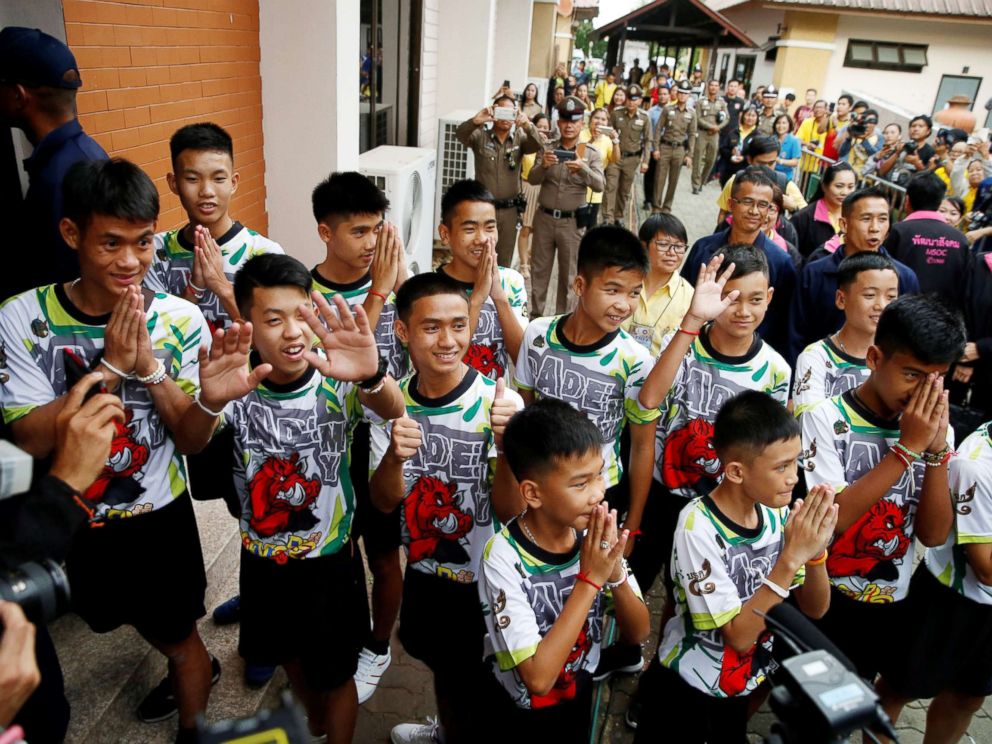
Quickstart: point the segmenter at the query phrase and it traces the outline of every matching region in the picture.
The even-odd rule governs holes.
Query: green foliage
[[[602,39],[592,42],[590,38],[594,29],[592,21],[588,19],[584,19],[575,27],[575,48],[584,52],[587,58],[604,58],[607,52],[608,40]]]

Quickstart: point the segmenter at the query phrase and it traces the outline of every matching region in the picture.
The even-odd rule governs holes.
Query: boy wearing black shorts
[[[192,736],[196,715],[205,711],[211,683],[211,662],[195,627],[202,614],[206,581],[198,532],[188,492],[182,455],[203,449],[214,421],[193,404],[200,384],[198,358],[202,345],[209,345],[209,330],[202,314],[193,304],[172,295],[141,290],[141,282],[153,258],[153,239],[159,207],[158,193],[150,178],[134,164],[120,159],[78,163],[67,173],[63,186],[65,215],[60,225],[64,240],[79,253],[81,277],[69,283],[40,287],[17,296],[0,309],[0,336],[5,340],[4,379],[0,394],[4,416],[18,445],[39,459],[49,455],[54,439],[54,424],[74,376],[87,369],[102,371],[106,389],[120,397],[126,411],[104,471],[82,497],[93,509],[92,528],[77,534],[66,561],[74,609],[95,632],[108,632],[127,623],[168,658],[172,689],[179,715],[180,742]]]
[[[591,730],[592,688],[591,675],[598,662],[607,606],[613,607],[620,636],[629,644],[639,644],[649,635],[649,615],[634,577],[628,571],[622,555],[630,532],[619,528],[617,514],[604,500],[603,462],[600,432],[584,413],[559,400],[545,397],[512,416],[503,438],[506,456],[527,510],[489,540],[483,555],[479,588],[487,630],[486,654],[492,670],[516,707],[502,728],[515,731],[525,741],[587,742]]]
[[[210,355],[201,354],[201,394],[197,405],[232,429],[237,462],[234,477],[241,504],[239,519],[243,546],[240,576],[241,616],[239,651],[246,658],[285,668],[295,693],[306,707],[312,734],[338,743],[351,742],[357,714],[357,697],[354,679],[360,645],[356,615],[348,605],[356,600],[350,528],[354,512],[354,494],[348,474],[351,435],[366,406],[385,420],[404,412],[400,389],[384,369],[364,312],[359,307],[354,318],[342,297],[334,297],[333,308],[316,292],[312,293],[322,319],[316,318],[311,302],[312,279],[305,266],[292,257],[268,254],[248,260],[235,278],[235,295],[245,324],[235,323],[225,332],[217,331]],[[296,607],[290,627],[273,627],[273,616]],[[320,342],[319,352],[310,349],[314,335]]]
[[[408,375],[409,363],[406,351],[395,337],[395,291],[407,277],[405,255],[397,226],[383,221],[389,203],[384,193],[362,174],[355,172],[336,172],[317,185],[312,192],[312,207],[318,234],[326,247],[325,260],[311,270],[315,289],[329,301],[339,294],[353,310],[359,306],[364,309],[389,372],[397,381]],[[356,551],[355,569],[361,596],[354,609],[365,619],[358,621],[361,649],[356,676],[359,705],[370,699],[391,662],[390,637],[397,618],[402,594],[399,517],[396,513],[384,514],[370,504],[368,482],[389,442],[381,423],[364,420],[356,426],[352,443],[350,473],[357,503],[351,532],[356,542],[360,536],[373,579],[370,609],[362,556]],[[371,608],[372,624],[366,622]]]
[[[471,339],[468,298],[459,283],[443,274],[432,272],[411,277],[398,291],[396,334],[407,346],[416,373],[400,383],[406,402],[406,414],[392,423],[390,445],[370,483],[372,502],[386,513],[400,507],[403,542],[408,554],[398,637],[410,655],[423,661],[431,670],[443,735],[436,725],[400,724],[390,733],[393,743],[436,740],[441,736],[449,744],[484,741],[491,735],[495,702],[502,698],[496,681],[483,664],[484,625],[477,585],[482,550],[495,533],[497,520],[504,523],[523,508],[499,449],[503,426],[523,401],[501,381],[493,381],[462,362]]]
[[[782,404],[761,391],[745,391],[725,402],[714,420],[713,445],[723,465],[724,477],[712,492],[689,502],[679,515],[671,563],[678,614],[666,623],[657,656],[641,679],[639,693],[642,703],[634,744],[671,740],[684,744],[737,744],[745,740],[750,697],[777,666],[772,656],[773,637],[762,616],[792,594],[802,612],[816,618],[826,612],[831,595],[824,563],[838,513],[832,489],[824,484],[810,490],[808,497],[789,506],[798,477],[797,466],[802,457],[799,423]]]
[[[818,624],[854,664],[861,676],[871,682],[879,671],[891,680],[885,669],[906,651],[896,643],[884,642],[902,622],[918,622],[904,614],[904,602],[910,587],[916,539],[928,548],[944,544],[955,516],[949,492],[947,467],[952,451],[947,400],[942,377],[963,352],[966,332],[959,316],[935,298],[909,294],[893,301],[883,312],[866,359],[871,375],[862,385],[816,404],[801,416],[804,449],[809,453],[805,479],[810,488],[824,483],[835,487],[840,514],[827,565],[832,587],[830,610]]]

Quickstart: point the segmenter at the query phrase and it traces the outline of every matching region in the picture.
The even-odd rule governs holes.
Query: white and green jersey
[[[155,256],[144,278],[144,285],[157,292],[163,292],[183,297],[192,274],[195,246],[183,236],[184,227],[157,234],[154,238]],[[217,242],[222,254],[225,277],[233,284],[235,273],[253,256],[268,253],[283,254],[283,249],[275,242],[245,227],[238,222],[234,222],[232,226]],[[203,298],[197,304],[212,329],[227,327],[231,321],[219,298],[208,289]]]
[[[322,377],[312,366],[301,378],[284,386],[265,381],[243,398],[230,402],[224,409],[223,424],[233,429],[235,446],[234,482],[241,501],[240,525],[243,545],[250,553],[282,563],[291,558],[313,558],[337,553],[348,541],[355,507],[353,486],[349,476],[350,448],[354,426],[363,418],[356,385]]]
[[[725,644],[721,629],[739,615],[743,606],[758,590],[775,565],[784,546],[784,529],[789,507],[772,508],[756,503],[757,527],[747,528],[734,523],[707,496],[692,500],[680,512],[675,533],[671,570],[675,588],[676,615],[666,624],[658,650],[659,662],[679,674],[684,682],[705,694],[721,698],[751,693],[777,666],[772,657],[772,635],[766,630],[748,652],[740,653]],[[801,567],[791,587],[801,586],[805,578],[805,567]]]
[[[62,284],[40,287],[11,298],[0,310],[0,398],[5,422],[9,425],[69,391],[66,376],[66,353],[74,353],[83,364],[95,369],[102,356],[107,315],[97,317],[84,314],[70,301]],[[94,522],[136,516],[166,506],[186,491],[186,475],[182,457],[176,450],[172,435],[161,419],[147,387],[136,380],[124,380],[116,392],[124,406],[126,419],[118,425],[109,457],[101,474],[83,496],[94,509]],[[199,388],[198,352],[201,344],[209,346],[210,338],[203,315],[194,305],[167,293],[146,293],[146,321],[154,355],[164,363],[167,373],[187,395],[195,395]]]
[[[794,411],[797,416],[803,413],[817,402],[843,393],[857,387],[871,376],[865,359],[851,356],[837,347],[829,336],[806,347],[797,360],[792,396],[794,404]]]
[[[992,586],[980,583],[967,559],[965,549],[968,545],[992,543],[992,436],[990,424],[986,423],[964,440],[949,464],[949,482],[951,494],[955,501],[955,527],[943,546],[926,550],[925,562],[928,569],[941,583],[980,604],[992,605]]]
[[[610,589],[598,594],[551,691],[544,695],[531,695],[516,669],[522,662],[536,655],[538,646],[561,614],[578,578],[581,537],[569,553],[559,554],[545,551],[526,538],[515,519],[489,540],[484,552],[480,569],[479,591],[487,629],[485,656],[501,684],[518,706],[527,709],[545,708],[575,698],[579,675],[591,675],[598,663],[603,635],[603,618],[612,599]],[[631,587],[640,597],[640,591],[632,574],[628,574]]]
[[[496,533],[497,525],[491,502],[493,480],[497,456],[490,416],[497,384],[471,368],[466,368],[462,381],[447,395],[432,400],[418,393],[417,374],[400,382],[408,415],[421,427],[422,443],[415,455],[404,463],[405,498],[401,505],[402,541],[407,550],[408,568],[462,583],[478,581],[479,565],[485,544]],[[522,408],[524,404],[517,393],[508,389],[505,394]]]
[[[602,451],[605,464],[603,473],[608,488],[620,482],[623,468],[620,458],[620,435],[626,423],[642,424],[654,422],[660,414],[656,409],[646,409],[638,402],[641,388],[653,364],[650,353],[622,328],[608,334],[594,344],[578,346],[564,336],[562,329],[568,315],[534,319],[525,330],[515,370],[515,384],[521,389],[533,391],[537,398],[556,398],[587,414],[602,435]]]
[[[915,517],[922,490],[925,467],[923,461],[918,461],[905,471],[887,493],[845,531],[834,538],[826,565],[832,585],[852,599],[872,603],[887,603],[904,599],[908,591],[914,563],[915,547]],[[884,420],[865,407],[852,390],[813,405],[801,416],[802,442],[806,464],[805,477],[808,488],[827,482],[838,494],[875,468],[900,436],[898,419]],[[949,429],[948,438],[951,443],[954,437]]]
[[[487,297],[481,308],[479,320],[464,359],[465,363],[492,379],[498,379],[506,374],[512,361],[506,348],[504,334],[495,305],[491,297]],[[504,267],[498,267],[500,282],[515,317],[522,328],[527,328],[527,295],[523,277],[515,270]],[[475,286],[471,283],[456,280],[470,297]],[[437,272],[445,273],[442,266]]]
[[[709,340],[709,325],[694,339],[678,370],[672,387],[660,407],[661,417],[656,433],[654,478],[669,491],[689,499],[707,494],[715,488],[722,473],[722,466],[712,444],[713,426],[717,413],[726,401],[744,391],[753,390],[764,392],[785,405],[788,399],[791,370],[783,358],[756,334],[752,346],[743,356],[729,357],[715,350]],[[662,343],[667,348],[670,336]]]

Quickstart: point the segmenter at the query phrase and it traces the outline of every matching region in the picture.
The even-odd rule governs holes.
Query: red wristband
[[[641,530],[640,529],[636,529],[629,532],[629,537],[634,538],[642,535],[643,534]]]
[[[384,303],[387,302],[387,296],[379,292],[370,289],[367,294],[380,298]]]
[[[692,331],[679,327],[678,332],[694,337],[698,337],[701,333],[698,331]]]
[[[602,591],[602,585],[597,584],[587,577],[584,573],[580,571],[577,575],[578,580],[588,584],[593,587],[598,591]]]

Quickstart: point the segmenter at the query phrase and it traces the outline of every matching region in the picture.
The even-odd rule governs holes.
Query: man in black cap
[[[82,83],[74,56],[65,44],[40,30],[21,27],[6,27],[0,33],[0,120],[7,126],[21,129],[34,148],[32,155],[23,162],[29,178],[29,187],[23,204],[21,227],[15,233],[32,251],[32,260],[24,264],[21,271],[7,273],[0,294],[4,298],[18,291],[55,282],[63,282],[79,277],[78,255],[63,241],[59,228],[62,212],[62,180],[69,168],[77,161],[107,159],[107,154],[99,144],[84,133],[76,117],[76,94]]]
[[[621,153],[621,158],[614,168],[607,170],[606,194],[603,201],[604,207],[603,222],[610,223],[615,221],[622,224],[627,212],[628,201],[638,173],[643,174],[647,172],[651,149],[652,135],[651,121],[646,111],[641,110],[642,90],[639,85],[631,85],[627,90],[627,99],[623,108],[619,107],[613,111],[610,122],[618,140]],[[610,198],[611,191],[615,198]]]
[[[654,192],[653,212],[670,212],[682,166],[691,167],[697,132],[697,124],[694,112],[687,107],[691,87],[688,80],[681,80],[676,87],[676,103],[671,103],[662,111],[654,136],[653,158],[657,160]]]
[[[770,84],[762,93],[761,101],[763,110],[759,111],[757,126],[757,131],[763,134],[774,135],[774,121],[781,112],[778,106],[779,93],[777,88]]]

